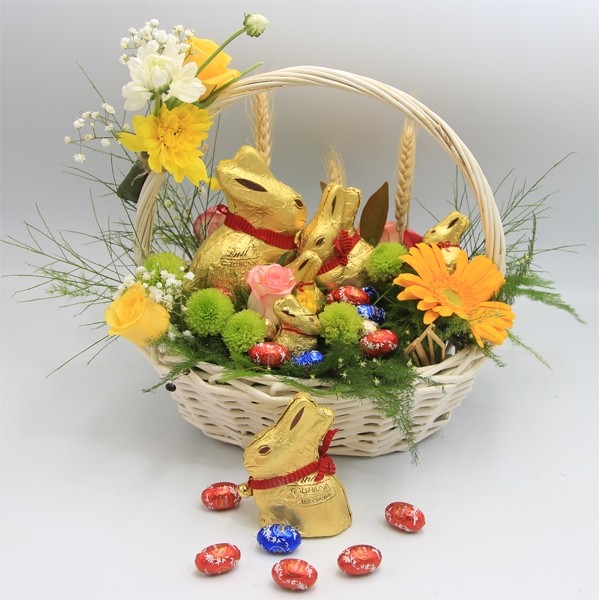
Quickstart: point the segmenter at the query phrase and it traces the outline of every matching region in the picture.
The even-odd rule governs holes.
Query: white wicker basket
[[[256,75],[240,80],[221,94],[210,109],[215,115],[234,102],[263,90],[293,86],[323,86],[357,93],[380,101],[402,112],[416,122],[441,145],[461,171],[478,204],[488,257],[504,272],[505,240],[501,219],[490,187],[479,165],[465,145],[445,122],[417,100],[393,87],[368,78],[342,71],[318,67],[294,67]],[[173,395],[183,418],[202,430],[209,437],[244,447],[252,436],[277,420],[295,391],[271,375],[239,378],[224,384],[217,383],[223,368],[202,362],[188,373],[178,377]],[[419,368],[419,373],[432,383],[419,383],[415,389],[413,405],[414,439],[417,443],[432,434],[448,422],[452,412],[462,401],[471,388],[476,376],[486,359],[478,348],[474,346],[462,350],[437,365]],[[409,449],[405,435],[377,410],[370,402],[318,395],[318,403],[332,408],[336,415],[334,426],[340,429],[331,446],[331,453],[339,455],[375,456]],[[147,348],[142,352],[162,376],[167,373],[178,358],[160,354],[155,348]],[[309,380],[302,384],[319,388],[319,383]]]

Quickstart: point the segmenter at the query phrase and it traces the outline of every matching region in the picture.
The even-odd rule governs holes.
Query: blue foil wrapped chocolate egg
[[[325,356],[320,352],[316,350],[311,350],[302,352],[292,358],[292,361],[296,366],[311,367],[323,361]]]
[[[357,308],[358,313],[364,318],[375,322],[381,324],[385,321],[386,317],[385,310],[379,307],[372,305],[366,304],[358,305]]]
[[[379,297],[380,295],[376,288],[372,286],[366,286],[361,288],[364,292],[366,292],[369,297],[370,301],[370,303],[374,303]]]
[[[297,529],[289,525],[279,524],[271,524],[260,529],[257,535],[257,542],[262,548],[271,553],[278,554],[288,554],[297,549],[301,542],[301,536]]]

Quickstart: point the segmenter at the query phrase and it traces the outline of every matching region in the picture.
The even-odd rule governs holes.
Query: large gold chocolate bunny
[[[354,223],[361,199],[361,194],[358,189],[331,183],[325,187],[315,215],[301,232],[298,241],[299,252],[312,251],[322,259],[323,263],[317,275],[317,283],[327,288],[333,288],[343,285],[361,286],[366,284],[367,278],[365,267],[373,247],[361,238],[355,228]]]
[[[250,476],[248,483],[240,486],[243,495],[252,495],[260,512],[260,525],[287,524],[297,529],[303,537],[319,537],[336,535],[351,526],[351,515],[345,490],[335,474],[335,467],[332,460],[325,452],[335,432],[329,429],[334,419],[333,411],[326,407],[318,406],[309,394],[301,392],[294,397],[281,417],[275,424],[254,437],[244,452],[244,464]]]
[[[216,174],[227,201],[227,207],[219,207],[226,215],[224,224],[209,235],[198,249],[190,267],[195,276],[194,287],[222,287],[232,291],[239,286],[245,290],[249,289],[246,279],[248,271],[256,265],[276,263],[283,253],[295,249],[294,237],[306,223],[306,207],[299,193],[276,179],[263,159],[252,146],[242,146],[232,159],[220,161],[216,169]]]

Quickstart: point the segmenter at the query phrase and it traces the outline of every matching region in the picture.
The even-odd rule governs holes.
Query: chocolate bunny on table
[[[216,175],[227,201],[227,207],[222,206],[218,209],[225,214],[225,222],[205,239],[194,256],[190,268],[195,275],[194,287],[220,287],[233,291],[237,286],[249,292],[246,276],[249,270],[256,265],[276,263],[285,252],[295,250],[295,236],[306,223],[306,207],[299,193],[276,179],[259,153],[252,146],[242,146],[232,159],[220,161],[216,169]]]
[[[307,225],[303,228],[298,237],[298,253],[311,251],[317,254],[323,262],[316,279],[318,284],[330,289],[344,285],[352,285],[359,286],[366,285],[367,279],[365,267],[373,247],[361,238],[355,228],[354,223],[361,199],[360,190],[351,187],[347,188],[339,184],[331,183],[324,188],[320,202],[315,215]]]
[[[244,464],[250,476],[245,490],[247,495],[252,495],[260,512],[260,525],[281,524],[291,525],[298,530],[303,537],[319,537],[336,535],[351,525],[351,515],[344,488],[335,474],[335,467],[331,458],[325,454],[334,432],[330,430],[334,417],[333,411],[326,407],[318,406],[309,394],[301,392],[292,399],[279,421],[254,437],[244,452]]]

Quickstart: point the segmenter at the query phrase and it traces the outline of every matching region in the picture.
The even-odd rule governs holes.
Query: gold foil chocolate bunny
[[[247,290],[246,274],[255,265],[275,263],[286,251],[295,250],[294,237],[306,223],[306,207],[300,195],[293,189],[276,179],[265,162],[252,146],[242,146],[232,159],[221,161],[216,169],[216,174],[227,201],[227,207],[222,206],[218,209],[225,214],[224,224],[208,236],[198,249],[190,267],[195,276],[195,287],[221,287],[233,291],[237,286]]]
[[[296,284],[295,288],[293,292],[300,304],[309,311],[314,314],[321,312],[324,302],[324,296],[320,289],[316,284],[316,277],[322,265],[322,261],[316,253],[311,251],[306,251],[286,266],[292,270]]]
[[[254,437],[244,452],[244,464],[250,476],[248,483],[239,487],[244,495],[252,495],[260,512],[260,525],[281,524],[290,525],[297,529],[303,537],[320,537],[337,535],[351,525],[351,514],[348,504],[345,490],[335,474],[335,465],[326,452],[335,431],[329,429],[334,419],[333,411],[326,407],[318,406],[308,393],[298,393],[292,400],[279,420],[272,426]]]
[[[449,271],[453,272],[455,268],[458,253],[460,249],[459,244],[461,238],[470,225],[470,221],[468,217],[458,211],[454,211],[425,233],[422,242],[429,244],[437,244],[442,251],[446,265]]]
[[[315,349],[317,345],[317,338],[322,332],[322,326],[317,316],[299,303],[298,298],[290,294],[275,301],[273,311],[279,323],[279,330],[273,341],[287,347],[293,354]]]
[[[353,224],[361,201],[361,192],[355,188],[346,188],[339,184],[331,183],[325,187],[315,215],[299,235],[299,252],[310,251],[314,252],[322,259],[323,264],[317,275],[317,283],[328,288],[334,288],[343,285],[363,286],[367,283],[365,265],[374,247],[361,239]]]

